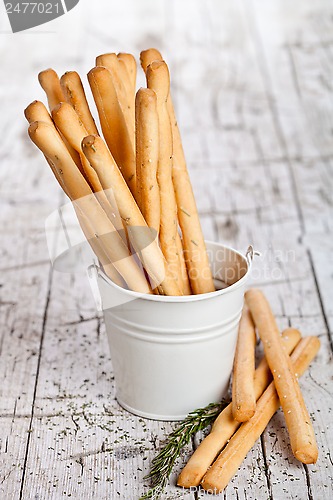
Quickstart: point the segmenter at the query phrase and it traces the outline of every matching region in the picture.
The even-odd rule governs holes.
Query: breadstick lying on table
[[[65,73],[60,79],[60,83],[62,90],[67,102],[72,106],[79,117],[89,135],[90,134],[98,135],[98,131],[93,117],[90,111],[82,83],[82,82],[78,73],[74,71],[70,71]]]
[[[202,479],[201,484],[206,491],[217,493],[222,492],[241,464],[246,455],[263,432],[271,419],[280,406],[279,398],[273,380],[258,401],[256,411],[253,417],[248,421],[241,425],[217,459]],[[302,375],[316,355],[320,347],[320,343],[318,337],[308,337],[302,339],[291,356],[292,370],[299,375]]]
[[[62,184],[66,185],[66,191],[74,204],[76,209],[82,212],[84,216],[88,219],[108,259],[113,265],[126,282],[129,288],[135,291],[145,293],[151,293],[147,282],[143,272],[136,263],[133,257],[129,253],[128,249],[96,199],[88,184],[76,166],[60,136],[54,127],[44,122],[33,122],[29,128],[29,135],[31,139],[44,154],[57,172]]]
[[[58,129],[68,142],[78,153],[80,157],[85,177],[92,188],[98,201],[104,210],[110,220],[120,234],[127,245],[125,229],[121,219],[117,208],[114,204],[114,199],[109,197],[110,193],[105,193],[96,172],[91,166],[89,162],[84,155],[81,148],[81,142],[88,134],[86,129],[78,116],[70,104],[66,103],[60,103],[52,110],[52,116]]]
[[[251,289],[245,293],[245,298],[263,344],[265,355],[273,376],[284,414],[290,438],[292,450],[296,458],[305,464],[317,462],[318,450],[315,436],[310,417],[306,408],[302,394],[293,367],[289,358],[283,349],[279,332],[275,319],[268,302],[263,293],[257,289]]]
[[[136,181],[135,177],[136,165],[135,154],[134,149],[124,115],[119,102],[110,71],[104,67],[94,67],[88,74],[88,78],[97,108],[104,137],[109,148],[123,176],[134,197],[135,195],[135,185]]]
[[[149,89],[142,88],[137,92],[136,99],[136,184],[136,201],[148,226],[154,229],[158,235],[160,226],[160,197],[159,188],[157,180],[157,173],[159,149],[159,127],[155,92]]]
[[[179,130],[173,104],[171,95],[169,94],[167,106],[172,128],[173,144],[173,165],[172,176],[178,210],[178,216],[183,238],[183,244],[186,262],[187,267],[193,293],[197,294],[215,291],[215,288],[210,267],[205,244],[198,213],[190,179],[187,168]],[[153,60],[163,60],[160,52],[156,49],[149,49],[140,53],[140,61],[145,72]]]
[[[135,133],[135,110],[134,103],[135,97],[133,93],[126,67],[123,61],[119,60],[115,53],[108,53],[96,57],[96,67],[101,66],[106,68],[110,71],[115,89],[126,123],[129,133],[133,148],[135,147],[134,137]]]
[[[232,384],[232,411],[234,419],[240,422],[248,421],[254,415],[256,404],[254,385],[255,361],[255,355],[256,335],[255,328],[251,314],[245,304],[242,314],[239,326],[236,350],[234,360]]]
[[[120,214],[127,226],[129,237],[136,251],[152,281],[152,289],[160,285],[165,295],[182,295],[176,282],[168,271],[165,260],[158,244],[157,239],[152,240],[151,233],[147,231],[148,227],[138,207],[119,170],[115,161],[101,138],[97,136],[87,136],[82,143],[82,150],[92,166],[96,171],[100,180],[104,190],[111,189],[113,190]]]
[[[177,485],[188,488],[192,486],[198,486],[205,473],[221,450],[226,444],[241,424],[233,418],[232,409],[232,403],[230,403],[220,414],[215,421],[210,432],[195,451],[178,477]],[[263,358],[255,372],[254,379],[254,387],[256,401],[260,397],[273,378],[265,358]],[[288,327],[282,334],[282,341],[287,354],[291,353],[301,338],[300,331]]]
[[[131,86],[133,95],[135,98],[136,88],[137,64],[135,58],[132,54],[126,53],[118,53],[117,56],[119,60],[123,61],[127,70],[127,72]]]
[[[171,272],[181,287],[182,285],[182,278],[176,240],[178,231],[177,207],[172,180],[172,133],[170,121],[166,103],[169,94],[170,82],[169,73],[166,63],[159,61],[155,61],[148,66],[146,75],[148,88],[154,91],[157,97],[157,108],[159,127],[159,152],[157,172],[157,179],[159,187],[160,197],[160,229],[159,233],[161,249],[165,257]]]

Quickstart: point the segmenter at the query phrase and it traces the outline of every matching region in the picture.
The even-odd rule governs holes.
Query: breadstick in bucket
[[[165,260],[156,239],[152,241],[151,234],[145,230],[149,228],[146,223],[113,158],[102,139],[97,136],[87,136],[82,143],[82,150],[92,167],[96,170],[104,190],[113,189],[113,190],[120,214],[128,229],[129,235],[135,249],[152,281],[153,289],[160,284],[165,295],[181,295],[181,292],[176,282],[168,271]]]
[[[63,92],[67,102],[72,106],[89,134],[93,134],[98,135],[98,131],[93,117],[90,111],[89,107],[84,90],[81,79],[78,73],[74,71],[70,71],[61,76],[60,82]]]
[[[157,179],[159,187],[160,197],[160,245],[169,267],[177,282],[181,287],[182,279],[176,241],[178,229],[177,207],[172,180],[172,133],[170,121],[166,103],[169,93],[169,73],[166,63],[159,61],[155,61],[148,66],[146,75],[148,88],[154,91],[157,97],[157,109],[159,125],[159,153],[157,173]]]
[[[134,197],[135,195],[135,178],[136,162],[134,149],[124,115],[119,102],[110,71],[104,67],[94,67],[88,74],[88,78],[99,114],[103,134],[107,144],[123,176]]]
[[[149,89],[142,88],[137,92],[136,99],[136,175],[137,181],[136,185],[137,195],[137,203],[148,226],[154,229],[158,235],[160,226],[160,197],[159,188],[157,180],[157,174],[159,147],[159,127],[155,92]]]
[[[57,132],[55,128],[44,122],[33,122],[29,128],[29,135],[31,139],[44,154],[48,159],[56,170],[66,188],[66,191],[77,208],[86,216],[94,230],[95,235],[100,241],[108,259],[114,266],[126,282],[129,288],[135,291],[145,293],[151,293],[143,272],[136,263],[133,257],[129,253],[128,249],[114,227],[97,201],[87,182],[77,168],[60,136]]]
[[[202,231],[193,191],[187,168],[179,130],[172,100],[171,94],[169,94],[167,106],[172,128],[173,144],[173,182],[178,210],[178,218],[182,233],[184,250],[187,268],[192,290],[194,294],[205,293],[215,291],[214,284],[207,254],[206,247]],[[141,52],[140,57],[141,64],[145,72],[152,61],[159,61],[164,60],[158,50],[154,48]]]

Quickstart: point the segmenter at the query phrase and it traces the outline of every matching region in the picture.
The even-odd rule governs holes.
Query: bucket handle
[[[254,250],[254,249],[253,245],[249,245],[249,246],[246,252],[246,258],[249,266],[251,266],[254,258],[256,256],[261,256],[261,252]]]
[[[99,268],[96,264],[93,264],[88,267],[87,272],[88,278],[92,292],[95,302],[97,310],[101,312],[103,309],[103,304],[98,285],[98,279],[97,281]]]

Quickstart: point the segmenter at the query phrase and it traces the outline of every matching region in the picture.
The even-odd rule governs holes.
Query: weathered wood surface
[[[292,457],[282,414],[278,412],[222,496],[228,499],[332,499],[333,456],[332,401],[333,256],[332,229],[333,109],[333,9],[331,1],[246,0],[156,1],[151,0],[89,3],[82,0],[71,13],[30,33],[6,34],[9,26],[3,11],[0,21],[1,95],[1,199],[0,290],[1,458],[0,497],[6,499],[114,498],[135,499],[144,491],[143,477],[154,454],[174,424],[153,422],[132,416],[117,406],[112,370],[103,323],[97,313],[86,276],[60,274],[50,267],[44,233],[44,220],[64,199],[39,153],[28,143],[22,111],[30,100],[44,97],[37,84],[36,72],[52,65],[60,73],[71,68],[86,74],[98,53],[123,50],[137,52],[152,45],[161,48],[171,67],[173,92],[188,160],[206,237],[224,242],[244,251],[250,242],[264,254],[253,268],[252,282],[266,291],[282,328],[291,324],[305,333],[320,335],[322,350],[301,383],[312,416],[320,450],[318,464],[304,467]],[[164,498],[205,498],[205,493],[185,493],[174,486],[175,474]],[[178,471],[190,450],[189,446],[178,464]]]

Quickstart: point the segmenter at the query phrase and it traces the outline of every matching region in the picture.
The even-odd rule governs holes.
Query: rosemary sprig
[[[203,430],[215,420],[219,414],[230,402],[223,400],[222,402],[216,403],[212,403],[205,407],[196,410],[190,413],[168,437],[164,446],[157,456],[153,457],[150,473],[143,479],[149,479],[151,482],[151,488],[138,500],[145,500],[149,499],[158,500],[166,487],[174,465],[175,461],[179,457],[181,449],[188,443],[193,435],[199,431]]]

